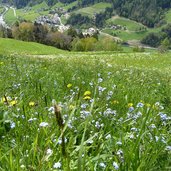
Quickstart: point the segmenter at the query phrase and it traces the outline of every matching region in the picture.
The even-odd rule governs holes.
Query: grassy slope
[[[20,55],[27,54],[25,55],[30,54],[35,55],[40,54],[44,55],[49,54],[58,54],[63,52],[63,51],[53,47],[44,45],[38,43],[30,42],[25,42],[17,40],[11,39],[6,39],[0,38],[0,54],[18,54]]]
[[[14,16],[14,11],[11,9],[9,9],[6,13],[4,17],[6,22],[8,22],[6,23],[10,25],[14,23],[16,23],[14,22],[18,19]]]
[[[135,21],[128,19],[127,19],[123,17],[118,17],[120,16],[116,17],[118,16],[114,17],[111,18],[106,21],[107,25],[110,25],[114,24],[124,26],[126,26],[127,29],[131,31],[139,31],[137,30],[141,27],[145,27],[144,25]]]
[[[102,3],[98,3],[89,7],[83,8],[73,12],[78,13],[79,13],[83,15],[86,15],[90,17],[93,17],[95,13],[99,13],[104,11],[106,9],[104,8],[111,7],[111,4],[109,3],[104,3],[100,2]]]
[[[48,9],[49,9],[48,5],[44,2],[41,3],[32,7],[31,8],[27,7],[23,9],[17,9],[16,11],[16,15],[17,15],[15,18],[14,13],[12,9],[9,9],[7,13],[5,15],[5,19],[8,24],[13,24],[17,19],[18,18],[26,19],[27,20],[34,21],[38,16],[43,15],[47,15],[49,13]],[[46,10],[41,10],[44,9]]]

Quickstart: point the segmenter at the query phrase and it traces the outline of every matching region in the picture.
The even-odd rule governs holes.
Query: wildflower
[[[27,121],[30,122],[37,120],[37,118],[31,118]]]
[[[51,150],[50,148],[46,150],[48,151],[47,152],[46,151],[47,155],[52,155],[53,151],[54,150]]]
[[[100,83],[104,80],[102,78],[98,78],[98,83]]]
[[[42,122],[38,125],[41,127],[47,127],[49,124],[46,122]]]
[[[99,166],[105,168],[106,168],[106,165],[104,163],[100,163]]]
[[[62,166],[60,162],[56,162],[58,163],[54,163],[53,168],[58,169],[62,167],[60,166]]]
[[[100,92],[102,92],[106,90],[106,87],[104,87],[98,86],[99,93]]]
[[[107,139],[111,139],[111,134],[109,134],[104,138]]]
[[[106,111],[105,110],[103,114],[106,116],[111,115],[117,116],[116,115],[116,110],[112,110],[111,108],[107,108]]]
[[[80,111],[81,117],[85,118],[86,117],[90,115],[91,113],[88,111],[82,110],[84,111]]]
[[[62,138],[59,138],[57,142],[57,144],[61,145],[62,143]],[[67,138],[66,139],[65,137],[64,142],[67,143]]]
[[[155,137],[156,142],[158,142],[159,138],[160,137],[156,136]]]
[[[74,105],[70,105],[69,108],[71,110],[72,110],[76,107]]]
[[[92,87],[94,85],[93,82],[91,82],[88,84]]]
[[[48,111],[49,112],[53,114],[54,114],[54,107],[53,106],[49,108]]]
[[[20,168],[24,169],[25,167],[26,166],[22,164],[20,167]]]
[[[2,97],[1,99],[1,103],[7,102],[6,101],[5,97]]]
[[[108,94],[110,96],[114,95],[113,94],[113,91],[109,91]]]
[[[119,104],[119,101],[115,100],[111,102],[113,103],[111,104],[115,104],[113,105],[118,104]]]
[[[129,107],[129,112],[133,112],[134,111],[134,107]]]
[[[91,92],[89,91],[85,91],[84,94],[84,96],[91,96]]]
[[[84,109],[86,109],[88,105],[89,104],[81,104],[81,108]]]
[[[90,96],[86,96],[82,99],[86,100],[90,100],[92,98]]]
[[[171,151],[171,146],[166,146],[165,150],[170,151]]]
[[[31,101],[30,103],[29,101],[29,106],[31,107],[35,106],[35,102]]]
[[[120,149],[115,153],[119,156],[122,156],[123,155],[123,151]]]
[[[133,107],[133,103],[128,103],[128,107],[131,108],[129,107]]]
[[[117,171],[119,168],[119,167],[117,163],[115,162],[113,162],[113,166]]]
[[[155,124],[151,124],[150,127],[151,129],[155,129],[156,128]]]
[[[116,145],[122,145],[122,143],[123,142],[120,141],[116,142]]]
[[[14,127],[15,129],[15,122],[11,122],[10,126],[12,130]]]
[[[99,129],[101,126],[99,122],[100,121],[96,121],[95,123],[95,127]]]
[[[87,140],[87,144],[93,144],[94,141],[92,139],[88,139],[90,140]]]
[[[72,84],[70,82],[67,86],[67,88],[71,88],[72,86]]]
[[[141,108],[145,105],[141,102],[137,104],[137,108]]]
[[[11,106],[15,106],[17,103],[17,101],[15,100],[13,100],[10,102]]]

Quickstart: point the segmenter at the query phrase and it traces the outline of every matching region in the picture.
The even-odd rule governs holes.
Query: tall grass
[[[43,171],[52,170],[119,170],[123,171],[146,170],[169,170],[171,166],[170,159],[171,144],[170,131],[171,92],[170,71],[170,54],[163,56],[144,54],[128,54],[72,53],[59,56],[50,59],[34,58],[12,56],[8,57],[4,56],[0,56],[0,94],[1,100],[0,107],[1,121],[0,134],[0,170],[4,171],[39,170]],[[60,113],[56,119],[55,115],[54,103],[58,105]],[[65,155],[61,148],[65,148],[66,155]],[[59,122],[59,115],[63,121]]]

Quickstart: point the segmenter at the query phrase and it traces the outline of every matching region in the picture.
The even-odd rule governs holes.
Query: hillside
[[[154,0],[150,1],[146,0],[140,1],[142,0],[135,0],[131,1],[123,0],[124,1],[116,0],[113,1],[109,0],[100,0],[102,1],[90,0],[91,1],[80,0],[79,3],[75,3],[76,1],[74,0],[62,0],[58,1],[52,0],[47,1],[45,0],[36,0],[38,1],[29,0],[25,1],[21,0],[17,0],[11,1],[1,0],[1,2],[7,2],[12,4],[16,6],[17,8],[21,8],[27,6],[27,5],[32,6],[38,4],[42,2],[46,2],[49,6],[53,6],[57,3],[69,4],[73,2],[74,1],[75,5],[69,9],[77,9],[82,8],[86,6],[93,5],[100,2],[107,2],[111,3],[113,10],[116,10],[117,14],[137,21],[142,23],[150,27],[154,27],[155,24],[159,24],[164,19],[163,16],[165,9],[169,9],[171,6],[171,2],[168,0]]]
[[[76,29],[84,32],[91,27],[96,28],[102,33],[108,34],[114,38],[114,39],[118,39],[125,44],[132,46],[145,46],[159,47],[165,39],[171,40],[170,35],[163,33],[162,29],[167,26],[170,22],[170,1],[143,1],[143,3],[137,0],[131,1],[123,1],[121,2],[116,0],[114,1],[107,0],[97,1],[79,1],[79,3],[76,1],[33,1],[26,1],[11,1],[11,5],[12,4],[19,8],[8,8],[7,12],[4,13],[4,18],[8,25],[13,25],[17,21],[21,22],[27,20],[27,21],[43,23],[48,20],[48,25],[57,13],[57,17],[55,20],[55,24],[51,25],[51,27],[56,27],[62,32],[67,30],[69,26],[71,26]],[[1,7],[1,13],[3,13],[3,7]],[[163,36],[157,36],[157,34],[161,35]],[[133,4],[139,4],[138,6]]]
[[[0,54],[6,54],[11,55],[9,54],[18,55],[41,55],[60,54],[65,52],[61,50],[50,46],[48,46],[33,42],[26,42],[17,40],[9,39],[0,38]]]

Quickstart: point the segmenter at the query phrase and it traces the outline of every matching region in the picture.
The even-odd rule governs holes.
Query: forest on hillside
[[[107,2],[112,3],[112,9],[114,11],[119,15],[128,18],[132,19],[136,21],[140,22],[149,27],[153,27],[163,25],[161,24],[165,23],[164,18],[164,12],[171,7],[171,1],[169,0],[119,0],[78,0],[78,2],[76,6],[75,6],[71,8],[76,9],[91,5],[96,3],[103,2]],[[0,2],[5,3],[10,3],[10,4],[15,6],[18,8],[22,8],[28,5],[31,6],[42,2],[43,1],[45,1],[50,7],[58,2],[65,3],[71,3],[77,0],[27,0],[0,0]],[[102,16],[98,16],[101,21],[105,20],[106,18],[107,17],[103,14],[100,15]],[[73,9],[69,9],[70,12]],[[102,24],[101,22],[100,27]],[[107,9],[110,10],[112,10],[111,9]]]

